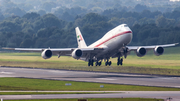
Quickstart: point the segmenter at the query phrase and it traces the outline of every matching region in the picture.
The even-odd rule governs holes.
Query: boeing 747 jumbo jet
[[[2,48],[4,49],[8,49],[20,51],[21,51],[42,52],[41,56],[45,59],[48,59],[52,57],[52,55],[58,55],[58,59],[61,56],[72,56],[73,58],[79,60],[77,59],[83,60],[88,62],[88,66],[93,66],[94,63],[94,61],[96,66],[100,66],[102,63],[102,59],[103,61],[104,59],[106,67],[108,64],[109,66],[113,63],[110,61],[109,62],[110,57],[114,58],[117,57],[117,65],[122,65],[123,63],[123,57],[126,58],[128,54],[132,51],[134,51],[137,55],[137,56],[141,57],[145,55],[147,51],[152,49],[154,50],[154,54],[158,56],[163,54],[164,50],[164,47],[168,47],[177,45],[179,43],[162,45],[146,46],[126,46],[131,42],[133,34],[130,28],[125,24],[121,24],[108,32],[100,39],[92,44],[88,46],[87,46],[83,37],[78,27],[76,28],[75,29],[77,38],[78,48],[33,48]]]

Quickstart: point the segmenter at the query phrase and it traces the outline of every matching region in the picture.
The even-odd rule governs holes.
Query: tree
[[[74,21],[75,18],[67,12],[64,12],[60,18],[63,20],[68,21]]]
[[[21,30],[21,26],[20,25],[15,23],[16,22],[6,21],[2,21],[4,22],[0,23],[0,31],[12,32],[16,32],[20,30]]]
[[[17,7],[13,7],[15,8],[10,8],[5,11],[7,13],[11,15],[16,15],[22,17],[26,12],[23,10]]]
[[[134,9],[134,10],[138,12],[142,12],[143,10],[147,10],[148,9],[147,6],[139,4],[137,4]]]
[[[43,18],[44,26],[46,27],[50,27],[55,26],[59,28],[63,28],[64,27],[63,25],[62,27],[63,21],[59,20],[55,15],[51,14],[47,14],[42,17]]]
[[[85,24],[91,24],[103,21],[107,21],[107,18],[104,16],[102,16],[96,13],[91,13],[87,14],[83,17],[82,22]]]
[[[40,17],[40,15],[34,12],[30,12],[32,13],[27,13],[21,18],[25,18],[29,20],[31,20],[29,19],[33,20],[39,17]]]
[[[175,24],[175,20],[173,19],[167,19],[163,16],[159,16],[161,17],[158,17],[156,21],[156,25],[159,27],[167,27],[171,26]]]
[[[32,39],[28,38],[23,41],[22,42],[20,45],[20,47],[27,48],[28,47],[32,47],[33,43]]]
[[[39,10],[38,13],[39,14],[42,16],[46,14],[46,11],[42,10]]]
[[[51,9],[56,7],[56,3],[52,2],[45,2],[42,6],[42,8],[46,11],[51,12]]]

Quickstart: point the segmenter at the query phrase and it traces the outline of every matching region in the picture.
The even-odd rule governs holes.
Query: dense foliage
[[[161,2],[161,0],[154,2],[151,0],[146,1],[146,0],[139,1],[133,0],[129,0],[125,1],[121,0],[111,0],[113,1],[105,0],[87,0],[85,3],[84,0],[56,0],[51,2],[48,0],[37,0],[32,3],[29,2],[32,0],[0,0],[0,46],[3,47],[77,47],[76,37],[75,32],[75,27],[79,27],[83,34],[84,38],[88,45],[102,37],[106,32],[119,25],[125,23],[132,29],[133,33],[133,39],[130,45],[147,45],[160,44],[175,43],[180,42],[180,11],[179,2],[175,3],[172,3],[173,6],[167,6],[167,4],[171,4],[168,1]],[[157,3],[162,3],[162,6],[157,6]],[[141,4],[148,3],[148,6]]]

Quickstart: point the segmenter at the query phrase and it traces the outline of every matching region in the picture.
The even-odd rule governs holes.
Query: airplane
[[[88,66],[93,66],[95,61],[95,65],[97,66],[101,66],[103,59],[105,62],[105,66],[111,66],[112,62],[108,59],[117,57],[117,65],[123,65],[123,57],[126,58],[128,54],[129,55],[131,51],[134,51],[138,57],[143,57],[147,52],[148,51],[153,49],[156,56],[159,56],[163,54],[164,52],[164,47],[168,47],[175,46],[180,43],[168,44],[163,45],[143,46],[126,46],[132,41],[133,33],[127,24],[122,24],[118,26],[106,33],[103,37],[92,44],[88,46],[87,46],[85,41],[83,37],[79,28],[80,27],[76,27],[75,30],[77,38],[78,48],[2,48],[5,49],[21,51],[38,52],[42,52],[41,54],[42,58],[47,59],[51,58],[53,54],[54,55],[58,55],[58,59],[61,56],[72,56],[74,59],[86,61],[88,62]]]

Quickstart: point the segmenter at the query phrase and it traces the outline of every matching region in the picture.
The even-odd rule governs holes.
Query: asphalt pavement
[[[47,69],[42,69],[22,68],[21,68],[0,67],[0,77],[14,77],[35,78],[40,79],[61,80],[73,81],[92,82],[107,83],[118,84],[137,85],[150,86],[165,87],[169,87],[180,88],[180,77],[176,76],[168,76],[148,75],[133,74],[115,73],[110,73],[96,72],[76,71],[59,70]],[[166,99],[170,97],[174,99],[171,101],[180,101],[180,91],[121,91],[114,93],[110,94],[104,93],[106,94],[58,94],[38,95],[0,95],[0,98],[7,99],[50,99],[69,98],[132,98],[136,97],[145,98],[155,98]]]

